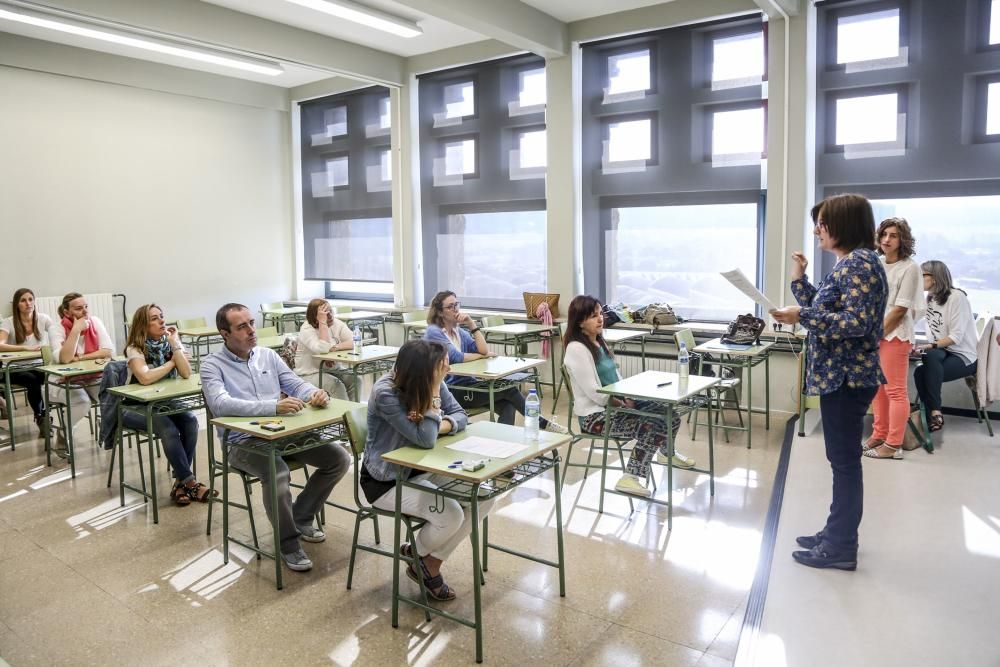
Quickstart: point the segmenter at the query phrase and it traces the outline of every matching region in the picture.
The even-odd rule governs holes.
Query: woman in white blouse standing
[[[14,292],[12,303],[13,315],[0,322],[0,352],[39,351],[43,345],[48,345],[48,332],[52,325],[51,319],[48,315],[36,312],[34,292],[27,288],[20,288]],[[43,376],[30,370],[10,372],[11,383],[25,388],[28,402],[33,412],[35,421],[43,438],[48,424],[44,416],[44,408],[42,394]],[[6,402],[0,398],[0,409],[6,411]]]
[[[864,456],[869,458],[902,459],[902,445],[909,414],[908,379],[909,355],[915,343],[914,322],[922,316],[923,308],[922,286],[919,267],[912,258],[915,244],[909,224],[904,218],[893,218],[883,220],[878,229],[878,251],[887,277],[888,297],[884,318],[883,335],[879,347],[880,362],[887,384],[880,385],[872,405],[874,416],[873,434],[862,446]]]
[[[941,387],[944,382],[975,375],[977,368],[977,337],[975,323],[966,293],[954,286],[948,267],[942,261],[932,260],[921,264],[924,286],[927,293],[927,336],[930,343],[918,347],[923,353],[923,363],[914,371],[914,382],[927,415],[929,431],[938,431],[943,427],[944,419],[941,410]]]
[[[113,354],[113,343],[104,324],[98,317],[90,315],[87,301],[81,293],[72,292],[65,295],[58,309],[60,321],[50,328],[49,341],[55,362],[61,364],[94,359],[110,359]],[[71,390],[70,395],[72,411],[77,420],[72,424],[67,424],[66,428],[72,429],[80,421],[86,418],[92,401],[96,402],[98,397],[98,387],[95,385]],[[64,433],[61,429],[57,434],[55,449],[56,455],[62,458],[68,458],[67,446]],[[52,403],[60,403],[62,396],[52,397]]]
[[[306,313],[306,321],[302,324],[298,337],[295,359],[295,373],[318,387],[319,363],[314,355],[332,351],[353,349],[353,335],[349,327],[343,322],[334,317],[331,307],[325,299],[317,298],[309,302]],[[329,367],[324,369],[323,387],[330,396],[343,400],[356,400],[354,393],[354,384],[345,368]]]

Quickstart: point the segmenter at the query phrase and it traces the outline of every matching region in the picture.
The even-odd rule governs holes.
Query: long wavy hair
[[[446,299],[452,296],[457,296],[453,291],[441,291],[436,294],[431,301],[428,311],[426,320],[428,324],[433,324],[443,328],[444,324],[443,313],[444,309],[443,304]]]
[[[142,305],[137,308],[133,315],[125,347],[126,352],[129,347],[133,347],[137,350],[145,354],[145,348],[147,337],[147,333],[150,320],[150,311],[155,308],[163,315],[163,309],[153,302],[149,304]]]
[[[609,356],[613,356],[602,335],[597,335],[597,344],[592,343],[590,339],[582,330],[581,323],[591,317],[595,311],[601,311],[602,303],[594,297],[587,295],[577,295],[570,303],[567,318],[567,327],[563,342],[564,348],[571,342],[580,342],[590,351],[596,364],[602,348]]]
[[[19,345],[23,344],[27,338],[27,334],[24,326],[21,321],[19,309],[19,303],[22,297],[26,294],[30,294],[34,300],[34,294],[32,290],[28,288],[21,288],[16,290],[13,296],[12,303],[13,310],[14,344]],[[32,311],[31,320],[31,328],[34,335],[38,340],[42,340],[42,336],[38,330],[37,319],[37,307]]]
[[[431,406],[435,373],[447,354],[446,348],[440,342],[419,339],[408,341],[401,347],[396,358],[393,380],[393,386],[408,412],[425,413]]]

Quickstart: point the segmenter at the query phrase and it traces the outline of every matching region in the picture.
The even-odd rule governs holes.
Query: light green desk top
[[[265,347],[273,349],[278,349],[283,346],[286,338],[285,334],[258,338],[257,343],[258,347]]]
[[[641,338],[649,334],[646,331],[630,329],[604,329],[601,334],[607,343],[618,343],[623,341]]]
[[[290,307],[285,307],[274,309],[264,309],[260,312],[270,315],[277,315],[281,316],[290,315],[296,315],[305,314],[307,310],[307,307],[297,306]]]
[[[188,379],[181,378],[163,379],[151,385],[132,384],[110,388],[110,392],[137,402],[149,403],[196,394],[202,391],[200,376],[194,372]]]
[[[218,336],[221,334],[215,326],[202,326],[198,327],[190,327],[178,329],[178,334],[180,335],[196,337],[211,336]]]
[[[761,355],[769,351],[775,344],[772,340],[763,342],[759,345],[752,346],[746,349],[731,349],[721,342],[721,338],[716,338],[696,346],[693,351],[700,353],[707,353],[724,354],[732,356],[752,357]]]
[[[403,329],[425,329],[429,326],[426,321],[420,320],[416,321],[402,322]]]
[[[524,323],[507,324],[482,328],[482,332],[511,335],[526,334],[532,334],[549,331],[558,331],[558,325],[554,324],[550,326],[542,324]]]
[[[337,423],[343,419],[343,415],[348,411],[362,406],[362,404],[331,398],[326,408],[315,408],[307,405],[303,410],[294,415],[283,415],[248,417],[218,417],[211,420],[213,425],[249,435],[269,441],[279,440],[294,435]],[[274,432],[261,429],[260,423],[277,422],[285,426],[284,430]],[[261,422],[256,425],[249,422]]]
[[[511,374],[524,371],[548,362],[544,359],[498,356],[453,365],[448,374],[461,377],[470,377],[482,379],[493,379],[502,378]]]
[[[0,365],[11,362],[41,359],[42,356],[40,351],[16,351],[14,352],[0,352]]]
[[[453,435],[440,437],[432,450],[413,447],[404,447],[382,455],[383,460],[405,467],[434,473],[474,483],[485,481],[568,442],[572,436],[544,431],[540,431],[538,442],[524,443],[524,427],[485,421],[471,423],[465,430]],[[527,444],[527,448],[507,458],[489,460],[485,467],[475,472],[470,472],[448,466],[463,458],[475,458],[476,455],[446,448],[464,439],[470,435],[511,442]]]
[[[321,361],[333,361],[343,363],[349,365],[357,365],[363,363],[390,359],[396,357],[400,348],[394,346],[372,345],[366,345],[361,348],[360,356],[355,355],[351,350],[345,350],[314,355],[314,358]]]
[[[362,311],[352,311],[340,313],[335,313],[334,316],[342,321],[347,322],[358,320],[381,320],[385,318],[387,314],[381,312],[360,310]]]
[[[105,358],[71,362],[64,364],[53,364],[40,366],[33,369],[47,374],[59,377],[68,378],[87,375],[101,374],[105,366],[111,359]]]
[[[657,371],[646,371],[615,383],[599,388],[599,393],[635,399],[675,403],[703,392],[708,388],[720,383],[720,379],[715,377],[690,375],[685,385],[681,385],[679,374]],[[661,387],[656,386],[669,381],[671,384]]]

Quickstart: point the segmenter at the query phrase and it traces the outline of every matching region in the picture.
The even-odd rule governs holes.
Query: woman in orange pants
[[[902,218],[889,218],[881,222],[878,231],[878,252],[881,257],[888,281],[888,297],[884,319],[884,331],[879,350],[881,367],[886,378],[886,384],[880,386],[873,402],[874,426],[872,435],[863,444],[863,455],[870,458],[901,459],[903,439],[909,414],[909,400],[907,390],[909,354],[915,342],[914,323],[921,315],[924,306],[920,268],[912,258],[915,244],[908,222]]]

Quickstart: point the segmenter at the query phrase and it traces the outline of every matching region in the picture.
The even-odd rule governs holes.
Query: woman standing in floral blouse
[[[837,259],[835,267],[818,288],[811,285],[804,274],[808,263],[802,252],[794,252],[791,290],[799,305],[770,311],[776,321],[789,324],[799,323],[809,331],[806,393],[819,395],[826,454],[833,473],[832,501],[826,526],[816,534],[797,538],[798,544],[807,550],[792,552],[796,562],[813,567],[855,570],[857,565],[858,531],[863,509],[862,456],[861,442],[864,416],[879,386],[886,381],[880,367],[879,344],[883,334],[883,316],[887,299],[887,278],[875,250],[876,230],[871,204],[862,195],[845,194],[830,197],[814,207],[811,213],[820,248],[833,253]]]

